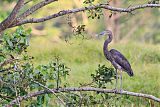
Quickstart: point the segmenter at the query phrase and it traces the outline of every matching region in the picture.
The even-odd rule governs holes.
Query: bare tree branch
[[[65,106],[65,105],[64,101],[60,98],[59,99],[59,95],[58,97],[55,92],[51,89],[44,85],[38,82],[33,80],[33,82],[44,88],[53,93],[64,106]]]
[[[41,18],[34,18],[26,19],[26,17],[30,15],[39,9],[53,2],[57,1],[59,0],[46,0],[39,3],[33,6],[22,14],[16,18],[16,16],[18,13],[20,9],[24,4],[24,0],[19,0],[12,12],[8,18],[6,19],[1,23],[0,24],[0,33],[4,30],[8,28],[10,28],[21,25],[29,23],[38,23],[42,22],[58,17],[69,14],[74,13],[83,12],[81,11],[91,10],[95,9],[100,8],[113,11],[120,12],[127,12],[131,13],[131,12],[139,9],[148,8],[154,8],[152,7],[159,8],[160,6],[160,4],[148,4],[138,5],[127,8],[119,8],[111,6],[107,4],[99,4],[86,7],[72,9],[70,10],[64,10],[60,11],[57,13]]]
[[[13,59],[12,58],[5,60],[5,61],[0,63],[0,67],[2,67],[8,64],[12,63],[17,60],[19,59]]]
[[[28,16],[32,14],[39,9],[53,2],[58,1],[59,0],[44,0],[46,1],[41,1],[43,2],[38,3],[30,8],[19,16],[18,16],[14,22],[15,23],[16,23],[22,20],[23,19],[24,19]]]
[[[2,22],[0,24],[0,32],[4,30],[10,26],[16,17],[16,16],[19,12],[19,11],[24,4],[24,0],[19,0],[15,6],[13,10],[9,16]]]
[[[23,100],[26,100],[30,98],[35,97],[39,95],[51,93],[55,92],[53,93],[65,92],[69,92],[73,91],[72,92],[76,91],[80,92],[85,91],[92,91],[102,93],[112,93],[126,95],[134,96],[139,97],[150,99],[157,102],[160,102],[160,98],[158,98],[152,95],[140,93],[131,92],[122,90],[120,91],[109,89],[94,88],[92,87],[83,87],[79,88],[75,87],[70,87],[72,88],[61,88],[58,90],[56,89],[52,89],[52,91],[48,90],[36,91],[38,92],[31,93],[27,95],[23,96],[20,96],[12,101],[7,105],[4,107],[9,107],[16,103],[18,99],[19,103],[20,102]]]
[[[20,22],[10,26],[11,27],[17,26],[29,23],[38,23],[42,22],[58,17],[69,14],[74,13],[76,13],[88,10],[92,10],[97,8],[101,8],[113,11],[120,12],[126,12],[131,13],[131,12],[136,10],[150,7],[151,8],[156,7],[154,8],[159,8],[160,6],[160,4],[146,4],[134,6],[127,8],[121,8],[113,7],[108,5],[102,4],[97,4],[99,5],[85,7],[79,8],[68,10],[64,10],[60,11],[57,13],[41,18],[36,18],[26,19]]]

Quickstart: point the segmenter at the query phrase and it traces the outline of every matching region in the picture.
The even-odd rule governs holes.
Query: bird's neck
[[[112,34],[108,34],[108,37],[105,41],[103,46],[103,50],[104,52],[108,52],[108,45],[112,40]]]

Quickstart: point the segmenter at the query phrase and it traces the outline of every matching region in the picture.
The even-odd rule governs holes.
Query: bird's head
[[[96,38],[97,37],[108,35],[113,33],[109,30],[105,30],[103,31],[98,34],[96,34]]]

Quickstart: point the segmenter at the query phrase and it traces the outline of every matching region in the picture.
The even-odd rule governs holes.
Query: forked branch
[[[31,23],[38,23],[42,22],[55,18],[65,15],[73,13],[76,13],[88,10],[92,10],[98,8],[100,8],[113,11],[120,12],[124,12],[131,13],[131,12],[136,10],[150,7],[151,8],[156,7],[154,8],[159,8],[160,6],[160,4],[147,4],[139,5],[127,8],[119,8],[104,4],[97,4],[97,5],[85,7],[79,8],[68,10],[64,10],[60,11],[57,13],[41,18],[33,18],[22,20],[22,21],[10,26],[11,27],[19,26],[24,24]]]
[[[19,11],[24,4],[24,0],[19,0],[15,6],[13,10],[9,16],[2,22],[0,24],[0,32],[4,30],[10,26],[16,17],[16,16],[19,12]]]
[[[91,6],[81,7],[83,8],[78,8],[67,10],[62,10],[58,12],[48,16],[40,18],[33,18],[25,19],[36,11],[45,6],[53,2],[57,1],[59,0],[45,0],[38,3],[31,7],[23,13],[21,15],[17,16],[16,16],[19,12],[19,10],[23,7],[24,3],[24,0],[19,0],[14,8],[12,12],[4,21],[0,23],[0,33],[5,30],[5,29],[10,28],[17,26],[23,25],[29,23],[38,23],[42,22],[55,18],[65,15],[73,13],[76,13],[88,10],[92,10],[95,9],[100,8],[113,11],[120,12],[124,12],[131,13],[131,12],[139,9],[148,8],[159,8],[160,6],[160,4],[147,4],[132,6],[128,8],[121,8],[115,7],[105,4],[99,4]]]
[[[33,6],[27,10],[26,11],[16,18],[15,22],[18,22],[30,15],[32,14],[39,9],[53,2],[57,1],[59,0],[44,0],[46,1],[42,1]]]

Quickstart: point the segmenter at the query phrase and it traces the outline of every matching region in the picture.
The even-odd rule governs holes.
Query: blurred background
[[[102,51],[103,43],[106,37],[99,39],[95,38],[96,34],[106,29],[111,29],[114,35],[114,39],[112,43],[109,48],[114,48],[118,50],[125,55],[131,64],[134,71],[135,76],[131,78],[125,73],[123,73],[123,88],[126,90],[145,93],[154,95],[160,98],[160,77],[160,13],[160,9],[156,8],[148,8],[135,11],[132,13],[117,13],[106,10],[93,11],[92,15],[88,11],[75,14],[71,14],[64,16],[41,23],[37,24],[28,24],[23,26],[27,28],[32,28],[32,34],[30,43],[30,47],[28,51],[31,55],[35,57],[34,61],[35,65],[47,63],[52,60],[55,56],[59,56],[63,62],[67,64],[71,68],[70,77],[67,81],[71,81],[72,86],[76,86],[80,83],[85,83],[91,80],[90,76],[95,70],[99,64],[104,64],[110,67],[112,67],[111,65],[105,58]],[[55,2],[41,9],[32,15],[32,17],[40,18],[60,11],[70,9],[83,7],[89,5],[83,3],[83,0],[60,0],[57,2]],[[13,0],[0,0],[0,21],[4,20],[9,14],[13,8],[16,2]],[[111,2],[109,4],[115,7],[125,7],[125,8],[139,4],[146,4],[150,0],[110,0]],[[85,31],[80,35],[74,35],[72,26],[76,27],[80,25],[85,25]],[[92,4],[103,3],[107,3],[107,0],[95,0]],[[39,0],[35,0],[34,2],[30,2],[22,11],[26,10],[28,8]],[[139,102],[141,100],[132,98],[130,100]],[[8,29],[7,32],[14,31],[14,29]],[[145,102],[141,102],[140,104],[144,105]],[[97,14],[95,17],[95,13]],[[111,85],[109,88],[113,86]]]

